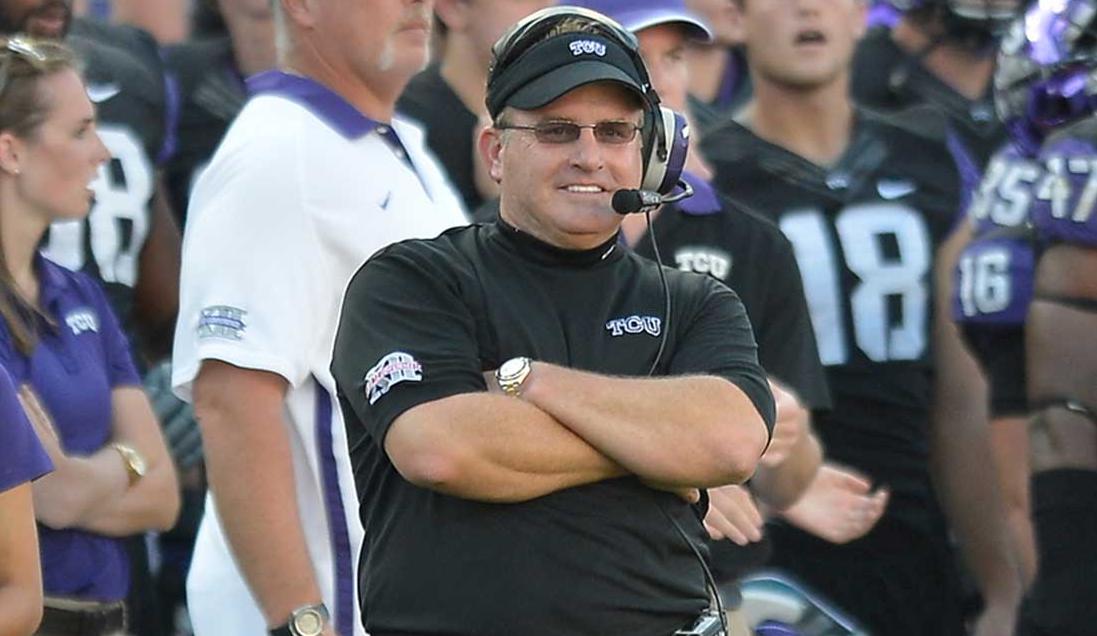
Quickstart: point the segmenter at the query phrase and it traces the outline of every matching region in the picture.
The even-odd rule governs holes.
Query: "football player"
[[[1097,71],[1097,5],[1091,0],[1069,0],[1061,2],[1040,1],[1029,10],[1004,43],[997,80],[999,102],[1018,144],[1028,148],[1040,147],[1037,158],[1045,172],[1035,189],[1031,217],[1039,242],[1032,302],[1026,327],[1028,378],[1028,395],[1035,418],[1031,430],[1032,508],[1040,567],[1020,617],[1020,634],[1088,634],[1097,620],[1097,596],[1088,578],[1097,566],[1090,540],[1097,531],[1097,247],[1097,110],[1092,79]]]

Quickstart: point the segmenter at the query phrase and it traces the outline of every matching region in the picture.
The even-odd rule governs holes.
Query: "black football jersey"
[[[860,468],[893,490],[892,513],[906,501],[931,497],[928,480],[926,431],[932,395],[933,264],[936,250],[952,228],[957,217],[960,177],[947,146],[934,138],[875,114],[860,111],[849,148],[835,165],[826,169],[760,138],[734,121],[706,135],[702,146],[716,173],[713,183],[734,198],[774,220],[792,244],[799,267],[822,362],[826,367],[834,409],[816,414],[816,424],[830,458]]]
[[[412,78],[406,87],[397,105],[397,112],[423,127],[426,137],[426,143],[432,153],[437,157],[447,176],[463,200],[466,209],[472,212],[477,210],[486,202],[476,186],[475,173],[474,135],[478,124],[478,115],[469,110],[441,75],[440,65],[434,64]],[[476,217],[487,222],[493,217]]]
[[[165,167],[165,179],[179,224],[184,227],[190,192],[197,178],[205,168],[228,127],[242,108],[248,96],[243,78],[236,66],[230,38],[226,35],[191,41],[168,49],[166,53],[166,64],[170,75],[177,82],[179,110],[176,132],[177,140],[175,151]]]
[[[83,220],[53,223],[44,241],[42,251],[50,259],[70,269],[86,272],[104,285],[116,313],[130,334],[134,287],[137,279],[139,257],[150,228],[150,204],[156,185],[156,162],[166,146],[165,97],[164,77],[157,47],[150,35],[131,27],[108,25],[76,19],[65,41],[83,62],[87,92],[98,113],[97,131],[111,155],[91,185],[96,198],[89,215]]]
[[[664,207],[653,220],[654,244],[650,232],[644,234],[633,247],[638,254],[654,259],[656,245],[663,265],[714,277],[733,289],[744,305],[758,345],[759,361],[766,372],[793,389],[806,407],[825,410],[831,406],[824,371],[820,363],[798,268],[789,242],[774,224],[713,191],[710,185],[687,174],[695,193],[694,197]]]
[[[859,44],[852,65],[851,91],[854,98],[862,106],[887,112],[901,110],[920,104],[929,104],[943,113],[969,153],[971,161],[980,169],[987,164],[990,158],[1007,140],[1007,132],[997,117],[993,101],[992,88],[989,84],[986,93],[978,99],[970,100],[958,93],[926,69],[915,56],[909,55],[894,42],[888,29],[881,27],[870,30]]]

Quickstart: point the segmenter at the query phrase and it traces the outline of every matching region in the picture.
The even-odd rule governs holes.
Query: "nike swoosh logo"
[[[102,103],[112,98],[121,92],[121,88],[117,83],[94,84],[88,83],[86,91],[89,99],[95,103]]]
[[[917,190],[917,186],[912,182],[904,180],[883,180],[877,181],[877,191],[880,196],[887,200],[894,200],[908,195],[913,193]]]

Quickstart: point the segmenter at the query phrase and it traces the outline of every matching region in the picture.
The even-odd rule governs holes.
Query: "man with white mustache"
[[[193,399],[204,439],[210,492],[188,582],[188,598],[195,634],[216,636],[365,634],[354,598],[358,550],[362,540],[344,430],[329,366],[340,300],[352,272],[375,251],[396,240],[431,236],[464,220],[461,205],[423,145],[421,132],[393,117],[395,102],[408,80],[427,63],[431,0],[283,0],[274,3],[279,68],[248,79],[250,100],[233,123],[192,193],[184,251],[180,316],[176,333],[173,384],[180,395]]]

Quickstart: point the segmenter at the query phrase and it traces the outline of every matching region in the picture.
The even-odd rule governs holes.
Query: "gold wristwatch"
[[[129,478],[129,482],[131,486],[137,483],[140,479],[144,477],[147,471],[147,463],[143,456],[131,446],[120,443],[113,443],[109,446],[117,451],[123,459]]]
[[[508,395],[515,397],[520,396],[522,386],[531,372],[531,360],[527,357],[516,357],[503,362],[495,372],[495,378],[501,390]]]

